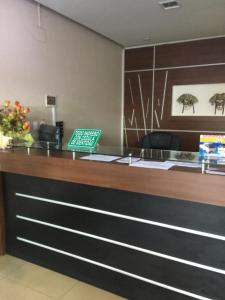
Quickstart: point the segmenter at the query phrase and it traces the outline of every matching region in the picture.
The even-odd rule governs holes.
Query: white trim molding
[[[141,45],[137,46],[131,46],[123,48],[126,50],[133,49],[135,49],[149,47],[165,45],[185,43],[197,41],[207,40],[220,38],[224,38],[225,36],[225,35],[214,35],[216,36],[203,37],[191,39],[187,39],[174,41],[158,43],[146,44]]]

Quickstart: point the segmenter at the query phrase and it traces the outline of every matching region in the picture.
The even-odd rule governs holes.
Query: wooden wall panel
[[[172,89],[173,85],[197,84],[220,83],[225,82],[225,65],[223,66],[217,66],[196,68],[174,69],[155,71],[155,84],[154,107],[160,111],[161,113],[162,109],[162,105],[164,89],[165,88],[165,98],[164,103],[163,116],[162,121],[160,118],[160,129],[182,130],[186,130],[215,131],[225,131],[225,116],[220,116],[194,117],[188,116],[177,117],[171,116],[172,106]],[[157,129],[157,123],[154,117],[154,128]],[[167,73],[167,83],[165,87],[165,80],[165,79]],[[205,101],[209,102],[209,99],[205,99]],[[160,103],[160,106],[157,104]]]
[[[147,72],[143,72],[127,73],[125,77],[125,100],[124,107],[125,105],[124,116],[124,128],[129,128],[136,129],[143,129],[144,133],[148,131],[144,131],[151,126],[152,104],[152,80],[153,72],[149,71]],[[139,144],[140,140],[138,137],[138,134],[136,134],[137,141]]]
[[[144,130],[125,130],[124,133],[124,145],[127,147],[141,147],[141,141],[143,137],[145,134]]]
[[[225,63],[225,38],[219,38],[217,39],[210,39],[198,41],[189,42],[173,44],[169,44],[156,47],[156,60],[155,64],[156,68],[164,68],[182,66],[197,65],[202,64],[206,64]]]
[[[5,254],[6,249],[5,240],[5,208],[4,197],[4,193],[3,188],[4,190],[3,183],[2,173],[0,173],[0,256]]]
[[[129,50],[126,51],[126,66],[129,71],[125,71],[125,94],[124,117],[124,128],[126,128],[126,145],[139,147],[141,140],[144,135],[152,131],[164,131],[171,132],[179,136],[181,143],[181,150],[198,151],[199,135],[202,133],[218,134],[225,133],[225,116],[205,117],[175,117],[171,116],[172,106],[172,89],[173,85],[205,84],[220,83],[225,83],[225,38],[217,38],[191,42],[181,43],[159,46],[155,46],[156,58],[156,68],[149,72],[149,61],[146,57],[148,53],[153,52],[153,47],[149,47]],[[146,58],[146,69],[141,71],[136,71],[140,68],[143,68],[144,61]],[[139,82],[141,82],[143,105],[141,99],[140,87]],[[132,114],[136,119],[132,122]],[[132,132],[133,129],[139,129]],[[154,96],[152,97],[152,91]]]
[[[182,150],[185,151],[198,152],[199,150],[199,146],[200,132],[171,132],[171,133],[176,135],[179,139],[180,143],[182,147]]]
[[[197,152],[199,151],[199,141],[201,132],[196,132],[170,131],[166,131],[177,136],[178,137],[182,147],[182,151],[186,151]],[[144,130],[137,130],[139,131],[133,130],[128,130],[130,129],[126,130],[126,136],[124,133],[124,146],[128,145],[130,147],[135,147],[141,148],[141,141],[145,134]],[[137,137],[137,136],[139,136],[139,141]],[[150,131],[147,132],[150,133]]]
[[[125,61],[125,69],[126,71],[133,70],[152,69],[153,67],[153,49],[152,47],[148,47],[146,48],[142,48],[132,49],[126,50]]]

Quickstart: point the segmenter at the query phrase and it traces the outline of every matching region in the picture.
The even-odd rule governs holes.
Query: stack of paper
[[[225,176],[225,172],[219,171],[210,170],[206,170],[205,173],[207,174],[216,175]]]
[[[82,157],[81,158],[81,159],[90,160],[98,161],[111,162],[115,160],[121,158],[118,156],[103,155],[97,154],[90,154],[90,155]]]
[[[130,158],[130,157],[125,157],[116,161],[119,163],[124,163],[129,164]],[[140,158],[131,157],[131,161],[133,163],[141,160],[140,159]]]
[[[137,162],[131,164],[131,167],[136,167],[147,168],[151,168],[158,169],[167,170],[174,166],[174,164],[170,162],[165,162],[151,161],[147,161],[141,160]]]
[[[176,166],[186,167],[193,168],[201,168],[201,164],[193,162],[185,162],[171,161],[167,161],[168,163],[172,163]]]

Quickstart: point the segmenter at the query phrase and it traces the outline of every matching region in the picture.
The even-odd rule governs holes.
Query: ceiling
[[[161,43],[214,36],[225,35],[225,0],[177,0],[181,3],[181,8],[165,11],[159,5],[157,0],[35,0],[38,2],[105,36],[126,47],[140,45]],[[146,38],[152,38],[149,40],[143,40]]]

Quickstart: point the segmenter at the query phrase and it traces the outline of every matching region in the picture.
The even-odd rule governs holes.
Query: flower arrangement
[[[9,100],[6,100],[5,102],[4,100],[3,108],[0,108],[0,132],[5,136],[11,137],[16,139],[23,140],[27,142],[33,142],[33,139],[31,134],[30,133],[30,124],[27,120],[27,115],[30,111],[31,110],[27,107],[23,107],[20,103],[19,101],[14,101],[13,106]]]

